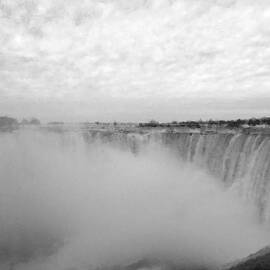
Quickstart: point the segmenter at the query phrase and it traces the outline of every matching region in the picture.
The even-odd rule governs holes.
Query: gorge
[[[40,127],[36,129],[21,129],[11,133],[2,133],[0,137],[1,211],[0,246],[1,269],[36,270],[49,270],[136,269],[220,269],[229,263],[253,253],[269,244],[269,220],[270,136],[263,134],[247,134],[236,132],[221,132],[215,133],[156,131],[156,130],[133,132],[128,131],[83,129],[54,132],[47,128]]]

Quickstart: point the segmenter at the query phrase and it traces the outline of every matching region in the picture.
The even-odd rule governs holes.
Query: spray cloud
[[[149,147],[137,155],[101,144],[86,144],[78,135],[31,132],[22,131],[16,134],[5,134],[0,136],[0,167],[1,203],[0,247],[2,268],[12,262],[16,270],[65,270],[70,269],[83,270],[94,269],[101,265],[117,265],[126,264],[141,258],[159,258],[177,263],[187,261],[209,265],[218,265],[246,255],[267,244],[267,231],[256,220],[256,213],[251,205],[244,205],[232,191],[223,189],[216,180],[200,170],[182,162],[160,147]]]

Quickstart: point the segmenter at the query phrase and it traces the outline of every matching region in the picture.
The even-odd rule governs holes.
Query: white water
[[[175,153],[182,161],[190,163],[208,172],[214,177],[228,187],[237,189],[242,197],[248,201],[252,201],[256,206],[261,220],[270,223],[270,136],[262,135],[251,135],[226,133],[210,134],[204,135],[197,133],[153,133],[146,135],[129,135],[113,133],[99,132],[98,134],[88,133],[88,140],[92,141],[97,139],[104,142],[118,142],[118,145],[125,145],[132,150],[139,151],[149,144],[154,143],[165,146]]]
[[[219,265],[247,255],[269,243],[269,230],[258,220],[257,204],[242,202],[234,188],[225,188],[222,181],[217,181],[218,176],[228,183],[236,183],[234,179],[247,178],[246,182],[251,183],[252,179],[260,183],[267,173],[267,168],[261,174],[256,166],[265,168],[267,153],[263,155],[265,147],[270,145],[262,138],[246,139],[224,135],[223,141],[219,137],[203,138],[198,135],[187,135],[173,139],[174,135],[150,136],[150,141],[160,142],[147,146],[149,138],[135,136],[116,137],[107,144],[95,142],[89,143],[89,136],[86,141],[78,134],[67,133],[61,134],[22,131],[16,134],[3,134],[0,138],[0,183],[1,187],[0,206],[0,224],[1,269],[8,269],[13,261],[14,269],[45,270],[95,269],[99,265],[127,264],[132,261],[145,257],[154,257],[173,261],[180,264],[184,261],[205,265]],[[248,197],[259,196],[262,184],[253,183],[242,185],[246,187]],[[131,147],[137,154],[124,150],[125,146]],[[198,167],[207,167],[212,176]],[[170,149],[179,149],[176,156]],[[186,164],[187,158],[196,164]],[[122,147],[110,147],[116,143]],[[238,152],[245,153],[236,158]],[[183,160],[178,159],[179,152]],[[167,145],[169,149],[160,146]],[[235,161],[238,165],[232,165]]]

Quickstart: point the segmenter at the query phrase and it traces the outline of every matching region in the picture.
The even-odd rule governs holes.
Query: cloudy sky
[[[74,121],[114,121],[140,121],[154,119],[162,121],[208,118],[232,118],[270,115],[270,0],[79,0],[0,0],[0,114],[7,114],[18,118],[36,116],[45,121],[55,120]]]

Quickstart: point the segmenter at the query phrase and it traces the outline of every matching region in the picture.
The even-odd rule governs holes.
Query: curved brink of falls
[[[221,180],[227,186],[237,186],[242,195],[245,199],[254,201],[258,209],[261,220],[269,223],[270,217],[270,137],[266,135],[233,133],[199,134],[201,133],[177,133],[165,132],[145,134],[144,135],[107,132],[95,132],[91,131],[84,136],[88,141],[95,140],[106,142],[114,143],[122,147],[127,147],[134,152],[139,151],[145,144],[156,143],[164,145],[176,153],[183,160],[194,164],[208,171],[215,177]]]

